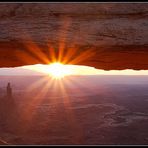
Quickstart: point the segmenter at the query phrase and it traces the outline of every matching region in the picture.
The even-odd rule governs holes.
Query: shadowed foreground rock
[[[8,132],[16,131],[18,127],[18,120],[19,116],[18,111],[18,107],[12,94],[12,89],[10,83],[8,83],[6,89],[6,94],[2,97],[0,99],[0,130],[3,131],[10,131]],[[0,145],[4,143],[6,142],[2,140],[0,136]]]
[[[52,60],[50,56],[54,53],[56,54],[56,58],[61,58],[57,55],[62,52],[62,56],[61,61],[67,59],[66,63],[87,65],[95,67],[99,69],[111,70],[112,69],[134,69],[138,70],[143,69],[148,69],[148,3],[98,3],[97,4],[89,3],[76,4],[72,3],[53,3],[43,4],[36,3],[32,4],[22,3],[10,3],[12,4],[1,3],[0,6],[0,67],[10,67],[35,64],[40,63],[48,63]]]

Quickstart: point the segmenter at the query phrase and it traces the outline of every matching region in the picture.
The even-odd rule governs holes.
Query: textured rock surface
[[[46,63],[51,57],[52,52],[56,52],[57,56],[62,50],[63,52],[62,61],[69,58],[67,62],[70,63],[87,65],[96,67],[96,68],[109,70],[112,69],[148,69],[148,3],[95,3],[97,4],[89,3],[53,3],[43,4],[36,3],[32,4],[22,3],[1,3],[0,6],[0,67],[10,67],[31,64],[42,63]],[[38,50],[35,46],[39,46]]]

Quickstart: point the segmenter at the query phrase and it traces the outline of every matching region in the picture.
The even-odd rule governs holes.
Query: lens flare
[[[59,78],[63,78],[64,76],[72,74],[72,71],[65,66],[64,64],[60,63],[53,63],[49,65],[47,71],[52,77],[59,79]]]

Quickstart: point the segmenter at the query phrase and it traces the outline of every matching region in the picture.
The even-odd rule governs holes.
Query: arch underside
[[[99,3],[95,4],[91,3],[85,4],[59,3],[59,4],[54,3],[42,4],[37,3],[31,4],[19,3],[12,4],[1,3],[0,6],[0,67],[13,67],[26,65],[39,64],[39,63],[48,64],[54,60],[50,57],[54,56],[57,59],[68,64],[87,65],[100,69],[111,70],[131,69],[140,70],[148,70],[148,4],[146,3]]]

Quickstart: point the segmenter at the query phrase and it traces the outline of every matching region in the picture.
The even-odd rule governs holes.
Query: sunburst
[[[47,42],[47,44],[46,49],[41,49],[31,38],[27,32],[27,30],[25,30],[21,33],[23,36],[22,40],[24,38],[28,41],[23,43],[26,50],[18,51],[16,54],[20,60],[24,62],[24,65],[32,63],[37,64],[41,63],[44,64],[37,69],[39,72],[43,72],[53,77],[51,78],[46,76],[39,80],[29,86],[28,87],[28,92],[32,92],[41,85],[41,83],[45,82],[45,85],[42,84],[43,87],[38,92],[37,90],[32,99],[31,97],[30,100],[25,108],[24,108],[22,117],[26,119],[27,123],[26,127],[23,129],[26,130],[30,127],[30,125],[33,119],[33,116],[35,116],[36,111],[34,108],[39,105],[42,105],[44,98],[49,99],[45,97],[49,90],[49,86],[52,88],[59,86],[63,96],[66,94],[65,100],[64,98],[63,101],[69,123],[74,130],[75,131],[79,131],[79,135],[83,135],[83,131],[81,131],[81,125],[79,128],[79,125],[75,115],[74,111],[70,111],[68,108],[71,106],[71,102],[69,99],[69,94],[67,93],[62,80],[66,76],[73,74],[73,71],[68,68],[67,68],[66,64],[82,64],[87,60],[92,57],[96,53],[91,49],[90,48],[80,49],[76,48],[75,44],[75,40],[77,37],[77,35],[73,35],[73,41],[69,43],[69,46],[65,45],[68,43],[66,41],[68,37],[67,36],[67,32],[68,28],[70,25],[66,20],[64,24],[63,28],[61,28],[61,32],[59,34],[59,40],[56,45],[59,43],[59,47],[55,47],[51,42],[50,44],[50,38]],[[78,136],[77,132],[73,134],[75,136],[78,141],[82,136]],[[64,79],[69,83],[73,83],[68,80]],[[53,100],[54,103],[57,100]],[[49,94],[49,98],[51,97]]]

